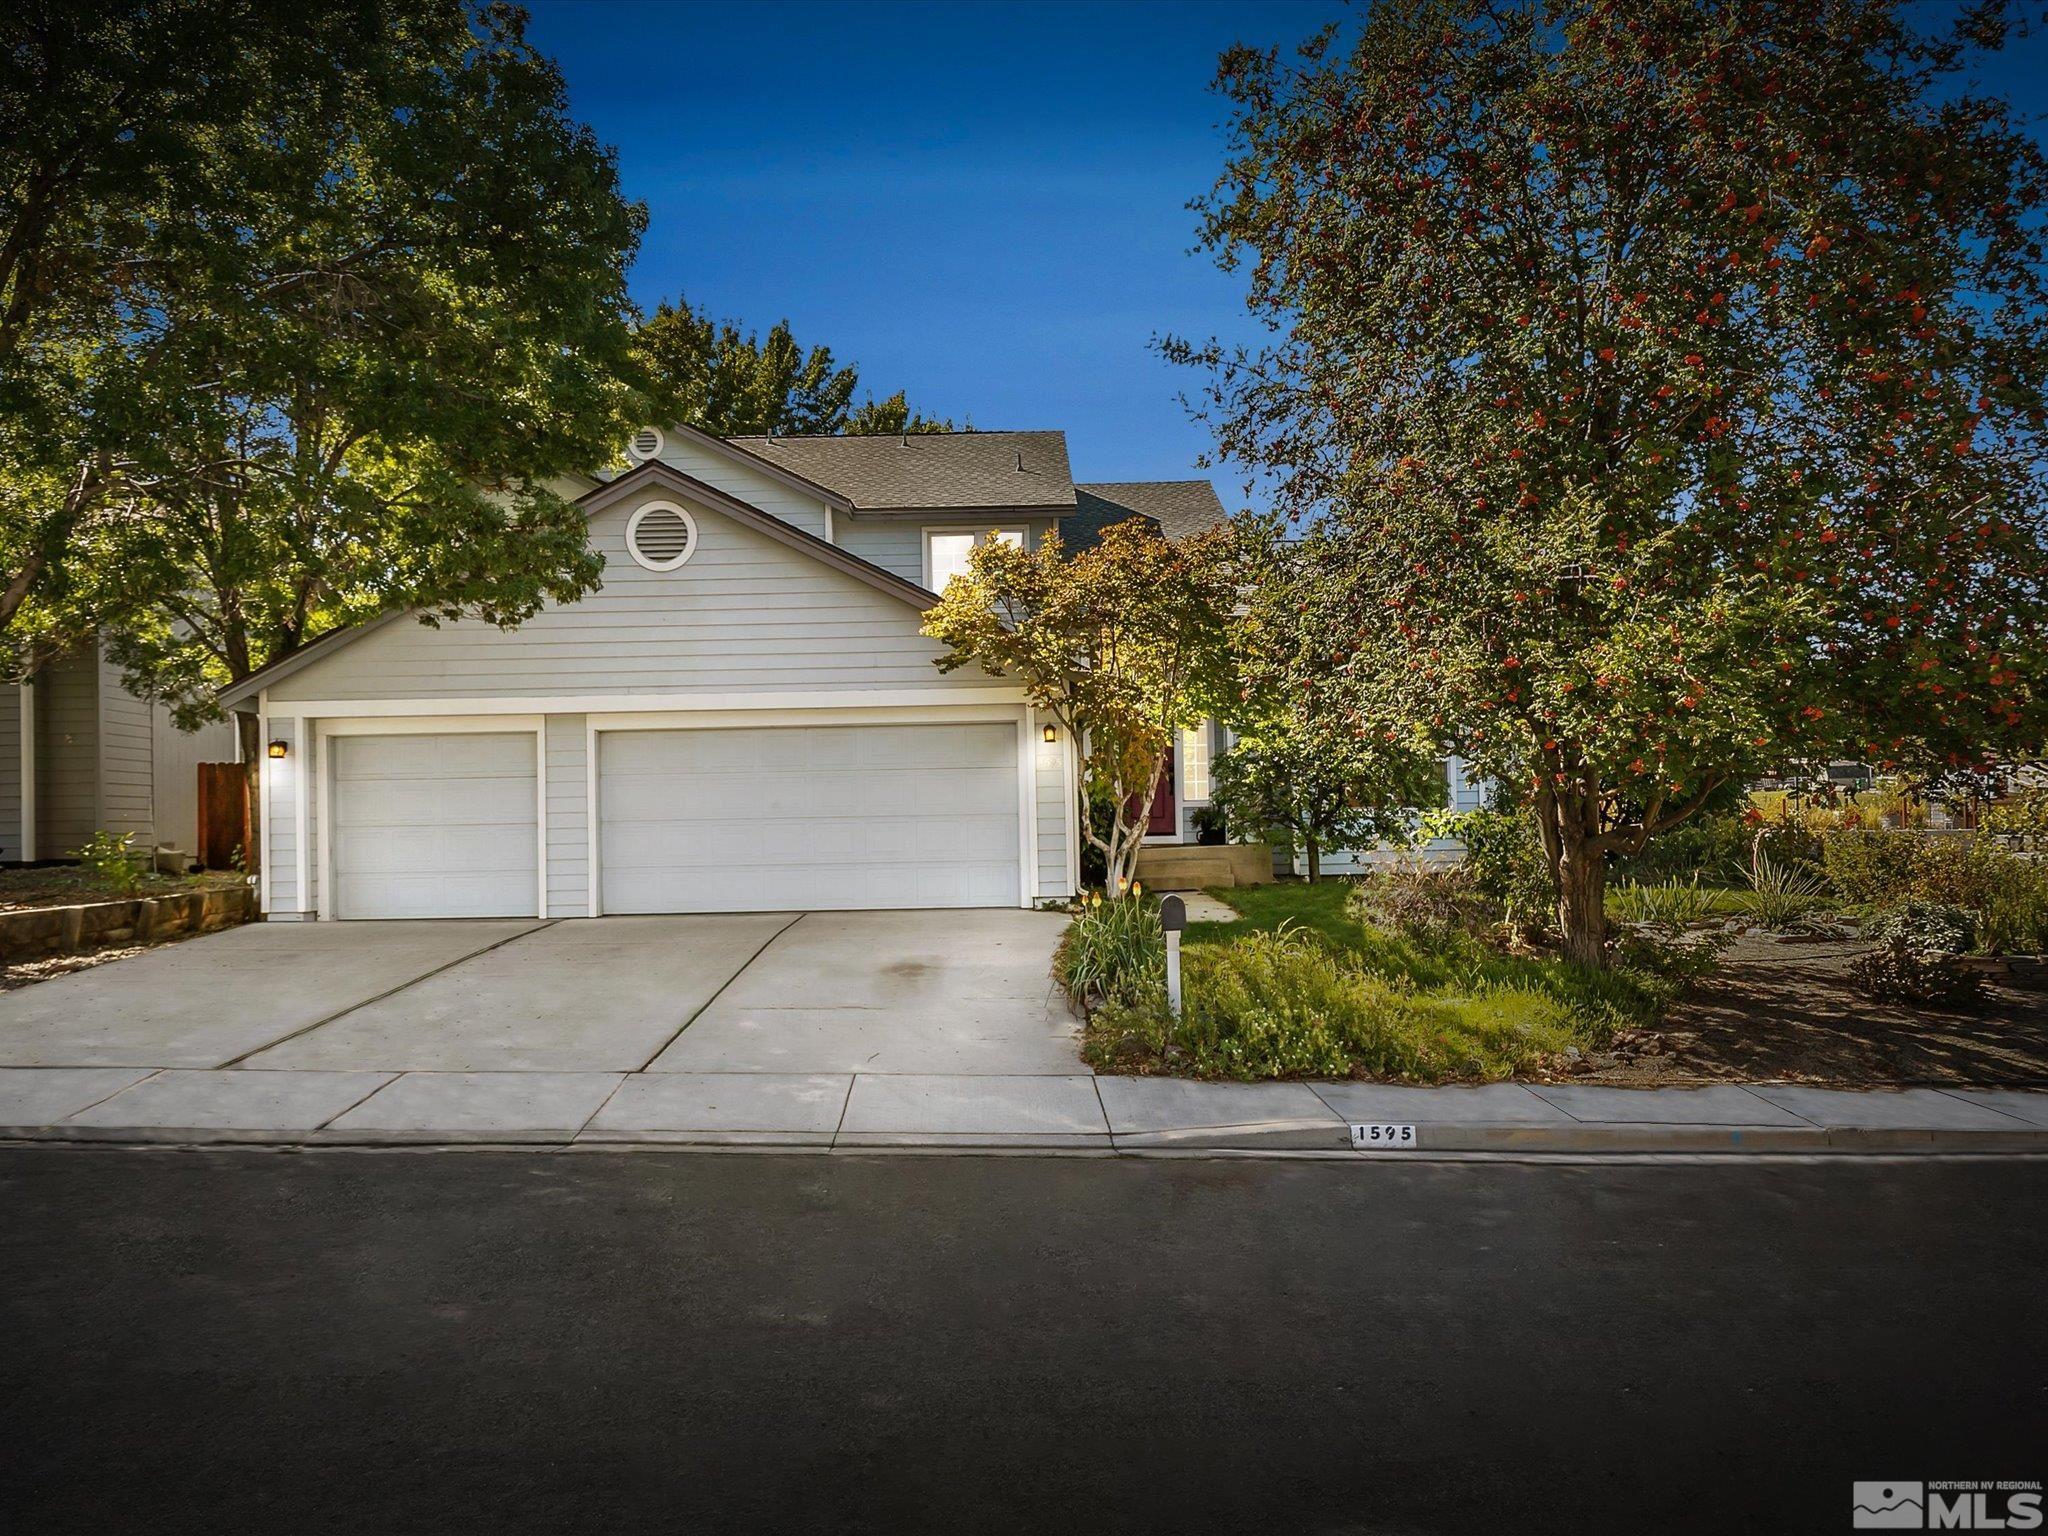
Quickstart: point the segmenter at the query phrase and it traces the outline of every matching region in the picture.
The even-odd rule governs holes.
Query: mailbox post
[[[1161,899],[1160,914],[1165,941],[1167,998],[1171,1012],[1177,1018],[1182,1012],[1181,933],[1186,925],[1186,910],[1184,900],[1178,895],[1168,894]]]

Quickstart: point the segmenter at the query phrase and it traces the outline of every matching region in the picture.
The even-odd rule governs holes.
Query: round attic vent
[[[636,430],[629,444],[629,453],[636,461],[643,462],[659,456],[665,444],[665,436],[659,428],[649,425]]]
[[[694,520],[688,511],[668,502],[650,502],[632,514],[626,530],[626,542],[633,559],[645,569],[658,572],[672,571],[687,561],[696,548],[697,534]]]

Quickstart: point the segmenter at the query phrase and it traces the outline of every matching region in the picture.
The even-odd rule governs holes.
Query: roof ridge
[[[874,441],[879,443],[894,440],[900,444],[902,439],[965,437],[976,436],[1065,436],[1065,428],[1047,427],[1043,428],[966,428],[941,431],[893,431],[869,433],[763,433],[735,434],[723,439],[729,442],[836,441],[849,442]]]

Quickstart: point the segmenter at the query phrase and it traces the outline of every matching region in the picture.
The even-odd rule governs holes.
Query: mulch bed
[[[1991,984],[1983,1001],[1970,1012],[1877,1003],[1857,992],[1849,981],[1849,964],[1871,946],[1859,941],[1783,944],[1760,938],[1739,938],[1727,949],[1718,970],[1670,1010],[1654,1034],[1620,1043],[1619,1060],[1572,1073],[1564,1080],[1608,1084],[1672,1084],[1735,1081],[1784,1081],[1844,1087],[1915,1085],[2048,1085],[2048,993]]]

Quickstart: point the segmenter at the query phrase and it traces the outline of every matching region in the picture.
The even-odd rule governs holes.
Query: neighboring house
[[[221,693],[224,704],[257,715],[269,749],[262,776],[262,905],[273,919],[471,916],[1030,905],[1077,888],[1073,742],[1027,705],[1017,684],[971,669],[939,673],[940,646],[919,633],[923,614],[978,540],[997,536],[1034,548],[1056,524],[1144,501],[1144,486],[1075,487],[1060,432],[720,439],[684,426],[636,433],[627,466],[574,484],[605,569],[602,588],[575,604],[550,605],[513,631],[470,620],[429,628],[397,613],[326,637]],[[1195,498],[1179,483],[1156,490],[1178,505]]]
[[[138,849],[167,844],[190,853],[197,848],[197,764],[234,760],[238,752],[232,723],[213,724],[191,734],[177,730],[166,707],[138,698],[122,686],[120,670],[94,646],[43,666],[26,684],[0,688],[0,864],[69,857],[98,830],[132,835]]]

